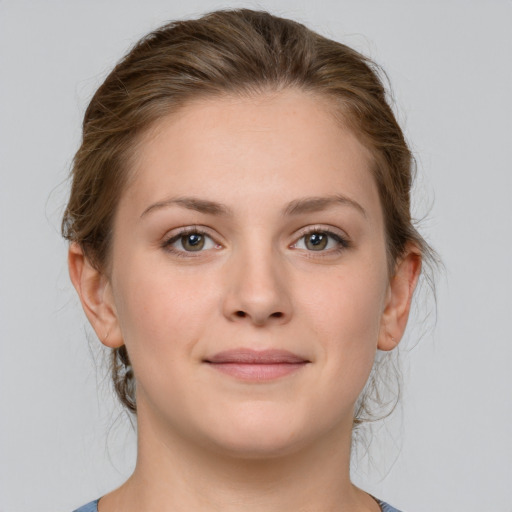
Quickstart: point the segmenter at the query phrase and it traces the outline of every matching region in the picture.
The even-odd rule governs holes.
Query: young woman
[[[112,349],[113,380],[120,399],[137,416],[138,454],[135,472],[121,487],[78,510],[82,512],[201,512],[212,511],[235,512],[372,512],[396,510],[351,484],[349,470],[352,431],[368,414],[367,382],[378,351],[393,351],[404,333],[415,286],[429,248],[413,226],[410,218],[411,155],[372,64],[348,47],[315,34],[300,24],[261,12],[242,10],[215,12],[197,20],[172,23],[143,38],[114,69],[92,99],[85,115],[82,144],[75,157],[71,195],[63,223],[63,234],[69,241],[69,271],[87,316],[101,342]]]

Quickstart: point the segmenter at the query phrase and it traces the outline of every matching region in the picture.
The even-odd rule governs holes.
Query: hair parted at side
[[[65,238],[80,245],[89,261],[99,270],[108,274],[113,219],[120,197],[130,178],[130,162],[135,155],[138,140],[152,124],[194,99],[229,94],[248,95],[294,87],[330,100],[339,119],[352,130],[373,155],[374,163],[372,170],[377,185],[384,214],[390,272],[409,244],[414,244],[425,259],[433,258],[433,253],[413,225],[410,212],[410,192],[413,174],[413,158],[390,106],[376,66],[366,58],[347,46],[319,35],[299,23],[263,12],[246,9],[215,11],[198,19],[168,23],[141,39],[115,67],[94,95],[84,115],[82,143],[74,158],[70,198],[62,220],[62,233]],[[135,382],[125,346],[112,351],[112,373],[115,389],[122,403],[131,411],[136,412]],[[354,424],[373,417],[368,405],[375,402],[375,398],[366,401],[362,398]]]

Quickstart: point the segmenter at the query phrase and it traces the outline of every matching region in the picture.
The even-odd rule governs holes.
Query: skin
[[[403,334],[420,267],[419,251],[411,246],[390,277],[387,264],[383,214],[376,186],[370,172],[371,156],[354,135],[330,116],[328,101],[299,91],[288,90],[249,97],[226,97],[193,101],[178,113],[159,121],[140,143],[131,181],[121,198],[115,217],[109,273],[100,273],[89,264],[78,245],[72,243],[69,254],[70,274],[87,315],[100,340],[109,347],[127,345],[137,382],[138,428],[138,459],[134,474],[125,484],[100,500],[100,512],[130,512],[135,510],[252,512],[321,511],[377,512],[380,508],[372,498],[351,484],[349,474],[351,431],[355,403],[369,375],[377,349],[392,350]],[[246,382],[217,371],[204,361],[219,351],[239,348],[286,349],[310,361],[297,371],[272,381]],[[186,226],[206,232],[202,251],[187,251],[177,234]],[[311,232],[324,236],[331,231],[326,248],[313,251]],[[222,205],[222,213],[200,199]],[[311,197],[325,201],[304,202]]]

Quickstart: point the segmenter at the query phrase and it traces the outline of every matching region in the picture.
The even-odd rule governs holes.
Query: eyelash
[[[312,234],[321,234],[326,235],[337,243],[337,247],[326,250],[315,251],[305,249],[309,257],[325,257],[338,254],[351,247],[351,242],[346,238],[337,233],[319,226],[313,226],[306,229],[294,243],[288,247],[295,248],[299,241]],[[183,229],[169,238],[162,241],[161,246],[163,249],[179,257],[187,258],[200,256],[203,251],[192,251],[180,250],[173,247],[173,244],[185,236],[193,234],[197,234],[208,238],[214,242],[217,249],[221,246],[214,241],[207,231],[196,226],[192,226]]]

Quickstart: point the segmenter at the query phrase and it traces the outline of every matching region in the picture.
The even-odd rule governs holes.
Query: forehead
[[[286,90],[243,96],[226,96],[200,99],[190,102],[178,111],[159,120],[140,140],[133,163],[134,179],[120,202],[131,201],[141,212],[149,202],[163,199],[166,194],[198,195],[224,203],[231,201],[241,207],[252,205],[251,200],[268,202],[272,199],[293,200],[303,196],[318,196],[337,193],[356,196],[371,209],[380,203],[371,171],[372,158],[370,153],[350,130],[333,114],[334,104],[326,98],[296,90]],[[240,204],[240,197],[244,197],[244,204]]]

